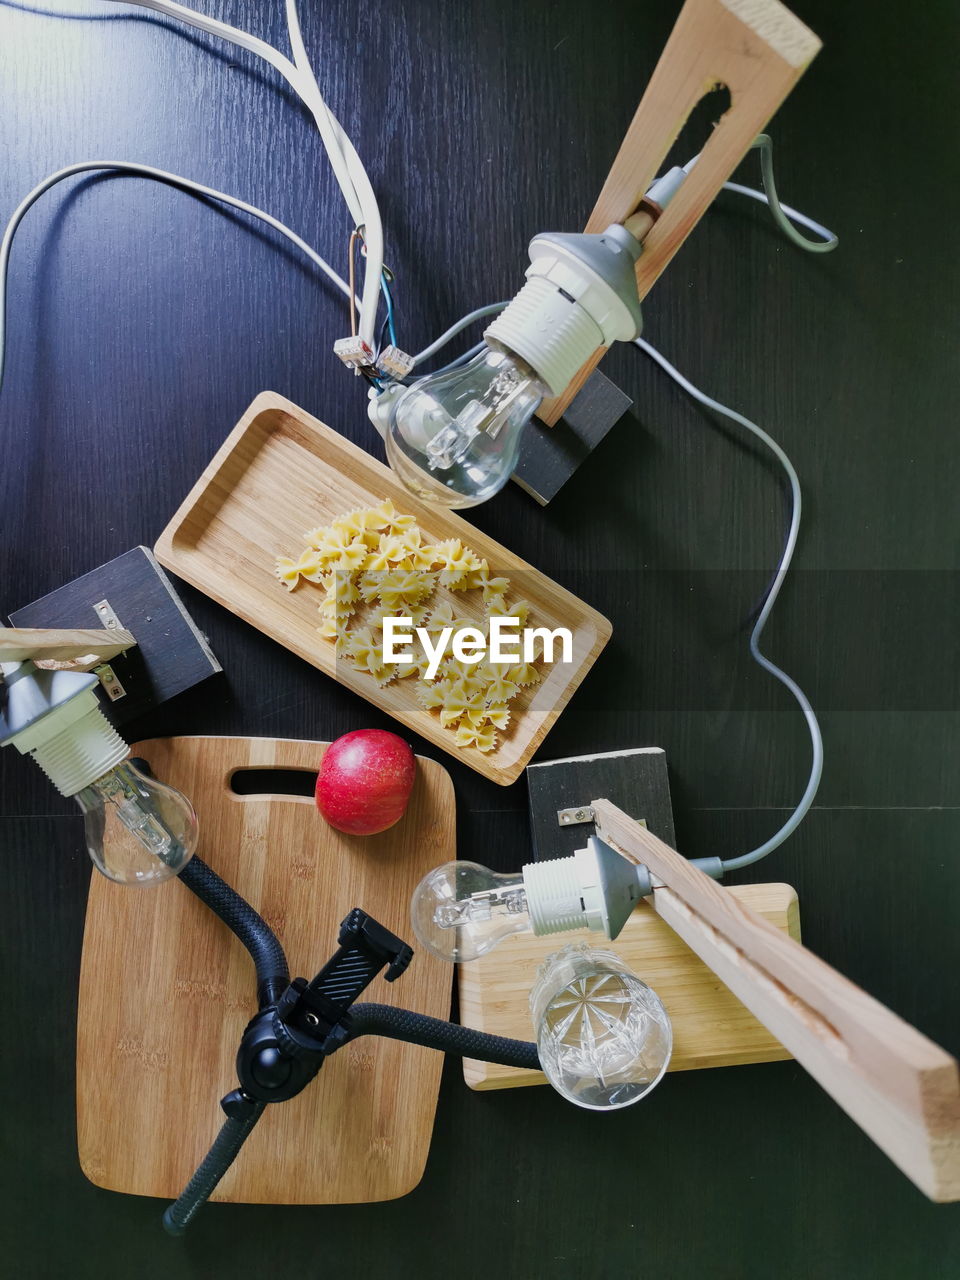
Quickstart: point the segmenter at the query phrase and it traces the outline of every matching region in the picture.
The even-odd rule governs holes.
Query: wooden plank
[[[527,999],[538,969],[547,956],[569,942],[583,942],[614,951],[632,970],[657,992],[671,1018],[674,1042],[670,1071],[780,1060],[790,1056],[780,1043],[713,974],[646,903],[641,903],[614,943],[587,929],[559,937],[518,934],[504,940],[495,950],[459,968],[460,1019],[466,1024],[491,1033],[527,1040],[533,1036]],[[743,886],[733,892],[774,927],[799,938],[799,917],[796,892],[783,883]],[[470,1087],[481,1091],[545,1083],[543,1074],[469,1060],[464,1062],[464,1078]]]
[[[244,1027],[256,1008],[253,965],[240,942],[177,880],[147,890],[123,889],[94,874],[88,905],[80,979],[77,1052],[78,1146],[83,1173],[98,1186],[132,1194],[172,1198],[179,1194],[223,1122],[217,1100],[236,1085],[235,1055]],[[192,798],[200,820],[202,857],[259,910],[284,943],[292,974],[312,977],[335,949],[339,922],[358,905],[401,936],[409,936],[408,904],[413,888],[430,867],[455,857],[455,801],[450,777],[438,763],[418,757],[417,780],[404,818],[386,833],[366,838],[342,836],[322,821],[311,798],[294,795],[238,795],[229,786],[236,768],[317,770],[327,743],[267,739],[177,738],[139,742],[132,748],[157,774]],[[212,1198],[260,1203],[350,1203],[395,1198],[417,1186],[427,1158],[443,1060],[441,1053],[372,1036],[359,1039],[332,1058],[301,1096],[269,1109]],[[391,985],[378,978],[367,997],[446,1019],[450,1011],[452,968],[421,951],[401,979]]]
[[[500,544],[448,510],[419,502],[389,469],[284,398],[270,392],[260,394],[222,446],[157,542],[158,560],[213,599],[470,767],[503,786],[515,781],[591,667],[612,632],[607,619]],[[431,540],[458,538],[510,579],[517,598],[529,600],[535,625],[571,629],[573,661],[546,667],[543,682],[525,690],[510,705],[512,721],[493,752],[456,748],[453,733],[418,702],[413,680],[401,680],[380,688],[370,675],[335,657],[334,645],[317,634],[319,589],[306,584],[289,593],[275,579],[275,557],[302,549],[304,530],[325,523],[354,508],[374,505],[388,496],[399,510],[412,514]],[[479,591],[461,591],[451,596],[459,617],[483,618]],[[448,593],[441,586],[432,599],[438,601]]]
[[[622,223],[637,207],[697,102],[720,83],[728,88],[732,103],[710,136],[687,180],[647,235],[636,271],[640,299],[644,298],[748,150],[821,47],[819,39],[778,0],[686,0],[633,119],[585,229],[600,233],[612,222]],[[544,402],[537,415],[547,426],[556,423],[607,350],[601,347],[593,354],[560,397]]]
[[[48,660],[64,662],[90,657],[105,662],[137,644],[136,638],[128,631],[119,629],[61,629],[0,627],[0,662],[18,662],[28,660]]]
[[[771,1031],[820,1084],[920,1189],[937,1202],[960,1199],[960,1078],[957,1060],[744,904],[733,891],[718,884],[604,798],[593,802],[599,836],[633,861],[645,864],[655,879],[652,907]]]

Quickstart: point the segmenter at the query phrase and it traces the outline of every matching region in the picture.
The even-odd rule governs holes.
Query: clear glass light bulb
[[[531,367],[517,356],[486,348],[463,367],[422,378],[399,396],[392,411],[386,435],[387,460],[408,488],[423,500],[453,508],[468,507],[485,501],[505,485],[516,466],[522,430],[549,391]]]
[[[420,944],[433,954],[446,961],[461,962],[472,960],[494,948],[505,936],[530,928],[523,874],[501,875],[474,862],[456,861],[436,868],[426,875],[415,890],[411,904],[412,926]]]
[[[190,802],[179,791],[144,774],[128,759],[76,794],[76,799],[84,813],[86,844],[91,858],[97,868],[111,880],[128,885],[151,885],[173,877],[183,869],[195,850],[198,832],[197,818]]]

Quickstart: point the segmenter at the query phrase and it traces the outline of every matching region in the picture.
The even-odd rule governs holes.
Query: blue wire
[[[382,273],[382,290],[385,302],[387,315],[387,324],[391,343],[395,346],[399,346],[397,338],[394,320],[394,313],[393,302],[387,278],[386,273]]]

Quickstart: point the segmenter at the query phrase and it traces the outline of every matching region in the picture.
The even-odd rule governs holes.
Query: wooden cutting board
[[[532,1039],[533,1033],[527,998],[543,960],[567,943],[584,943],[613,951],[661,998],[673,1024],[673,1050],[669,1071],[782,1060],[792,1056],[646,903],[640,903],[615,943],[587,930],[556,936],[536,937],[528,933],[509,936],[495,950],[459,968],[460,1012],[463,1023],[485,1032],[521,1039]],[[799,941],[800,932],[796,890],[785,884],[759,884],[731,887],[727,891]],[[464,1077],[470,1088],[488,1090],[545,1083],[543,1074],[464,1059]]]
[[[239,940],[176,879],[154,888],[124,888],[94,873],[88,902],[79,993],[77,1068],[78,1142],[82,1171],[98,1186],[137,1195],[176,1198],[215,1137],[223,1119],[218,1100],[236,1084],[234,1061],[243,1028],[256,1010],[254,968]],[[192,798],[200,823],[199,854],[264,916],[286,948],[291,974],[312,977],[336,948],[339,922],[356,905],[408,940],[411,890],[431,867],[455,857],[455,801],[450,777],[438,763],[418,757],[417,778],[407,812],[396,826],[376,837],[347,837],[326,825],[309,797],[271,794],[239,795],[230,787],[233,773],[244,768],[316,771],[327,743],[241,738],[177,738],[137,743],[132,754],[146,758],[154,773]],[[391,1199],[415,1188],[425,1167],[440,1082],[442,1054],[372,1036],[360,1039],[330,1059],[303,1094],[267,1110],[212,1199],[256,1203],[351,1203]],[[365,997],[447,1019],[451,1005],[452,967],[419,950],[406,973],[391,985],[377,978]]]
[[[308,662],[344,684],[432,743],[503,786],[516,780],[609,639],[610,622],[577,597],[449,510],[419,502],[387,467],[281,396],[267,391],[257,397],[221,447],[158,540],[155,549],[160,563]],[[440,726],[438,714],[421,707],[412,680],[399,680],[380,688],[370,675],[335,657],[334,644],[318,635],[320,588],[303,583],[289,593],[275,579],[275,557],[301,554],[305,530],[324,524],[356,508],[374,506],[389,497],[399,511],[411,514],[431,541],[459,539],[512,581],[511,601],[523,598],[531,604],[531,622],[538,627],[570,629],[573,661],[545,665],[543,683],[524,690],[510,705],[511,720],[496,749],[488,753],[456,747],[453,732]],[[458,592],[453,599],[458,616],[480,619],[479,591]],[[431,601],[439,603],[450,594],[439,586]]]

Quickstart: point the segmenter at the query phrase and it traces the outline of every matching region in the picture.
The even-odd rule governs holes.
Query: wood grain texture
[[[640,300],[645,297],[669,263],[819,49],[821,41],[778,0],[686,0],[586,226],[586,232],[600,232],[613,222],[622,223],[638,206],[696,103],[717,84],[728,87],[732,103],[716,125],[688,178],[646,236],[636,270]],[[556,423],[608,349],[599,348],[560,396],[544,403],[537,415],[547,426]]]
[[[516,780],[608,640],[612,629],[604,617],[508,550],[451,513],[422,503],[409,493],[390,470],[279,395],[266,392],[257,397],[204,472],[158,540],[155,551],[160,562],[300,656],[491,780],[505,786]],[[411,680],[399,680],[381,689],[369,674],[336,657],[333,643],[318,636],[319,593],[307,583],[288,593],[275,579],[276,556],[297,554],[303,545],[304,531],[359,507],[373,506],[390,497],[399,511],[411,513],[432,542],[454,537],[471,546],[495,571],[507,574],[518,597],[529,600],[537,626],[568,628],[572,635],[572,661],[545,665],[542,682],[521,693],[511,704],[510,726],[491,753],[455,746],[453,733],[419,703]],[[449,596],[458,614],[469,613],[474,603],[463,592]],[[449,593],[439,587],[432,600]]]
[[[0,627],[0,662],[20,662],[31,659],[46,661],[70,662],[89,657],[104,661],[116,656],[136,644],[136,639],[130,632],[120,629],[52,629]]]
[[[654,878],[653,909],[764,1023],[846,1112],[931,1199],[942,1202],[960,1199],[960,1073],[958,1061],[797,942],[776,929],[732,891],[718,884],[606,799],[593,801],[598,835],[634,861],[644,863]]]
[[[254,967],[240,941],[176,880],[145,891],[122,890],[102,877],[94,878],[88,904],[80,982],[77,1041],[77,1129],[81,1167],[95,1185],[136,1195],[176,1198],[223,1123],[217,1100],[236,1085],[234,1060],[243,1028],[256,1010]],[[317,770],[327,744],[270,739],[178,738],[140,742],[133,749],[158,775],[190,796],[199,815],[202,857],[261,913],[283,942],[292,975],[313,976],[335,949],[339,922],[357,905],[402,937],[409,934],[408,901],[417,882],[430,867],[455,856],[455,802],[450,778],[440,764],[420,758],[410,805],[398,825],[375,837],[344,837],[322,821],[311,798],[273,795],[239,796],[230,789],[230,776],[238,768]],[[261,1203],[351,1203],[400,1197],[419,1183],[427,1157],[442,1066],[442,1054],[374,1037],[362,1038],[329,1060],[305,1091],[287,1103],[269,1108],[213,1199]],[[377,978],[365,997],[443,1018],[449,1016],[451,968],[422,953],[394,985]]]
[[[789,1059],[790,1053],[741,1003],[648,904],[641,903],[616,941],[610,942],[586,929],[559,937],[513,934],[490,953],[459,967],[460,1018],[469,1025],[494,1034],[528,1039],[532,1036],[528,997],[540,965],[563,944],[583,942],[614,951],[633,972],[656,991],[672,1020],[673,1049],[669,1072]],[[731,890],[733,896],[779,930],[799,940],[800,926],[797,894],[789,885],[760,883]],[[489,1090],[545,1083],[543,1074],[465,1059],[464,1078],[473,1089]]]

